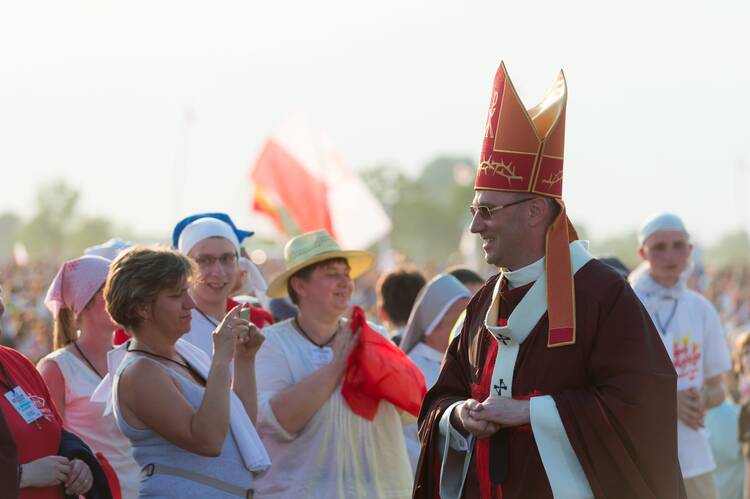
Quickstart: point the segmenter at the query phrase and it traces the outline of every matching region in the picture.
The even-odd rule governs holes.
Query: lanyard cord
[[[201,310],[199,308],[195,307],[195,309],[211,324],[214,328],[218,327],[219,323],[211,318]]]
[[[103,377],[93,364],[87,357],[79,346],[76,339],[72,343],[78,352],[84,360],[88,365],[100,379],[103,379]]]
[[[675,316],[676,311],[679,301],[680,300],[675,299],[673,304],[672,309],[667,320],[665,324],[663,324],[659,315],[655,310],[654,314],[659,331],[662,336],[666,336],[669,327]]]

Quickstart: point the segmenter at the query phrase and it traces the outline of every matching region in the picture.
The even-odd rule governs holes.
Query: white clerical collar
[[[512,289],[523,286],[535,281],[542,276],[545,270],[544,264],[545,258],[543,257],[538,260],[522,268],[512,271],[505,269],[501,269],[501,277],[505,277],[508,282],[508,289]]]

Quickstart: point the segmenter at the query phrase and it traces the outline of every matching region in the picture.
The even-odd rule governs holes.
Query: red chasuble
[[[520,346],[514,371],[512,389],[514,398],[525,398],[542,394],[552,396],[569,439],[596,498],[685,498],[685,493],[677,457],[676,374],[660,339],[648,315],[626,281],[603,263],[592,259],[575,274],[576,343],[570,346],[547,348],[548,322],[546,313]],[[414,498],[438,498],[443,437],[437,425],[446,408],[454,402],[474,397],[481,401],[489,395],[492,371],[499,345],[483,325],[498,276],[494,276],[471,300],[461,334],[449,347],[437,382],[427,394],[419,417],[419,431],[422,447],[415,483]],[[476,442],[463,491],[464,498],[553,498],[532,430],[528,426],[508,429],[500,454],[506,460],[507,476],[501,484],[492,484],[490,467],[496,465],[491,456],[498,454],[494,437]],[[508,317],[529,289],[530,285],[502,293],[500,317]]]

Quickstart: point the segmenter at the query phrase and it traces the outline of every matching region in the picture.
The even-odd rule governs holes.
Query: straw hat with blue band
[[[371,267],[374,261],[374,257],[365,251],[353,250],[342,250],[333,238],[324,230],[320,230],[302,234],[291,239],[284,248],[284,257],[287,266],[286,270],[275,277],[268,286],[267,293],[269,297],[278,298],[287,296],[287,282],[291,276],[306,267],[329,259],[342,258],[346,259],[350,267],[350,275],[353,279],[361,275]]]

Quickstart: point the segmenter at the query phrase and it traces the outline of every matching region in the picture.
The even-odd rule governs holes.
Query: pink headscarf
[[[66,262],[62,265],[49,288],[45,300],[45,304],[55,318],[61,309],[66,308],[71,310],[77,315],[83,310],[98,290],[102,287],[106,280],[111,262],[107,259],[99,256],[90,256],[86,255]]]

